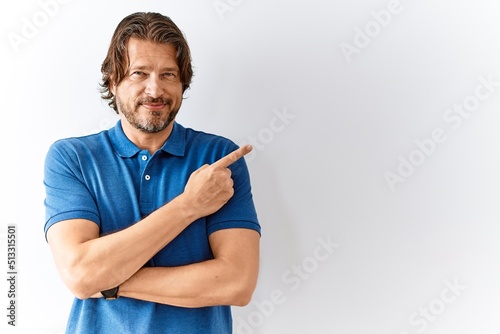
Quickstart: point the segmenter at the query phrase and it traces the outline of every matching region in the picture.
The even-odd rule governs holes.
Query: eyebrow
[[[150,66],[144,65],[140,65],[138,66],[133,66],[129,67],[129,71],[136,70],[150,70],[153,68]],[[179,68],[177,67],[165,67],[161,69],[160,72],[171,71],[179,71]]]

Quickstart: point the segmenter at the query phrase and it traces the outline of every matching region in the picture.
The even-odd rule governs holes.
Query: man
[[[84,137],[63,139],[53,144],[47,153],[44,182],[46,187],[46,217],[45,232],[59,272],[64,282],[76,297],[68,320],[67,333],[115,334],[130,333],[187,333],[220,334],[233,332],[230,305],[248,305],[258,277],[260,229],[252,198],[248,170],[242,157],[251,150],[251,146],[238,147],[228,139],[186,128],[175,122],[175,117],[181,106],[183,93],[190,85],[192,74],[189,48],[180,30],[168,17],[155,13],[135,13],[123,19],[116,29],[106,58],[102,66],[103,79],[102,88],[103,97],[120,116],[118,123],[110,130]]]

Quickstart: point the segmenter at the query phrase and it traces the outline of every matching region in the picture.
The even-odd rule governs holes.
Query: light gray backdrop
[[[443,334],[494,333],[500,331],[500,229],[499,225],[500,177],[500,25],[498,0],[379,0],[375,1],[275,0],[133,1],[29,0],[0,4],[2,84],[2,190],[8,197],[2,201],[2,226],[0,230],[2,276],[7,276],[7,224],[17,224],[18,270],[16,328],[7,325],[7,278],[1,279],[2,333],[63,334],[72,298],[59,277],[43,235],[44,215],[43,161],[49,144],[60,138],[86,134],[110,127],[118,118],[99,97],[100,67],[114,29],[123,17],[134,11],[158,11],[171,17],[184,32],[192,48],[195,78],[177,120],[183,125],[229,137],[239,144],[251,142],[256,150],[247,158],[263,234],[260,279],[252,302],[244,308],[233,308],[235,333],[396,334],[438,333]]]

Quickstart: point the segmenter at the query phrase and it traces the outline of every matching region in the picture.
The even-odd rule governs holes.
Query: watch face
[[[101,293],[104,297],[106,299],[117,299],[118,287],[116,287],[111,289],[103,291]]]

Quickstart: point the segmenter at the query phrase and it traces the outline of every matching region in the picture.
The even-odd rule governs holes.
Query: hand
[[[252,145],[246,145],[234,151],[210,165],[204,165],[192,173],[186,185],[182,196],[185,201],[185,208],[191,212],[195,217],[195,219],[209,215],[220,209],[234,195],[233,182],[231,175],[231,171],[228,167],[252,150]]]

